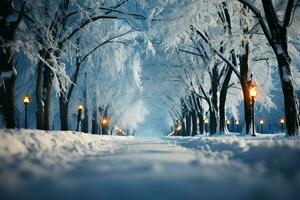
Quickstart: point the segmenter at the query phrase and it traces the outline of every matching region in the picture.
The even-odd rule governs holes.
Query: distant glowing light
[[[209,121],[207,120],[209,119],[205,119],[204,122],[206,124],[208,124]]]
[[[179,124],[177,124],[176,127],[176,131],[180,131],[182,128],[183,127]]]
[[[80,104],[78,107],[78,112],[82,112],[84,108],[83,105]]]
[[[28,105],[30,103],[30,99],[29,96],[26,95],[23,100],[24,105]]]
[[[264,120],[262,119],[260,119],[259,124],[262,125],[264,124]]]

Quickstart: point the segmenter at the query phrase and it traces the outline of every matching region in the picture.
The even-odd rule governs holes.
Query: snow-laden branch
[[[272,44],[272,41],[271,34],[267,26],[261,13],[252,3],[247,0],[236,0],[240,2],[251,10],[257,18],[266,37],[270,44]]]
[[[215,53],[225,62],[230,66],[238,78],[240,79],[240,74],[238,70],[237,71],[237,66],[235,65],[220,52],[213,46],[207,37],[193,26],[191,24],[191,30],[196,32],[210,47],[213,51]]]
[[[131,29],[130,31],[128,31],[122,34],[114,36],[108,39],[101,43],[93,49],[83,57],[80,61],[80,63],[82,62],[90,55],[102,46],[113,41],[115,39],[123,36],[133,32]]]
[[[283,27],[288,27],[290,24],[292,20],[293,9],[297,9],[294,6],[295,1],[293,0],[289,0],[287,5],[285,14],[283,23]]]

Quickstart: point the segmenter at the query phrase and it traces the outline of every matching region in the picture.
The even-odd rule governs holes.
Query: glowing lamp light
[[[226,124],[229,125],[230,125],[230,120],[226,120]]]
[[[105,115],[101,120],[101,124],[103,127],[107,127],[109,123],[109,121],[107,117]]]
[[[30,103],[30,99],[29,96],[26,95],[23,100],[24,105],[28,105]]]
[[[283,118],[280,119],[280,123],[282,126],[285,122],[285,119]]]
[[[83,105],[79,104],[81,105],[79,105],[77,110],[79,111],[77,112],[82,112],[84,108]]]
[[[179,123],[176,127],[176,131],[180,131],[182,128],[180,124]]]
[[[254,85],[253,85],[250,90],[250,97],[253,99],[256,97],[257,93]]]
[[[205,119],[204,122],[206,124],[208,124],[209,121],[207,120],[209,119]]]
[[[235,124],[238,125],[240,124],[239,120],[236,120]]]
[[[260,119],[259,124],[262,125],[264,124],[264,120],[262,119]]]

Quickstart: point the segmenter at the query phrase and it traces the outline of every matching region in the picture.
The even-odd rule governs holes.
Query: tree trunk
[[[3,115],[5,123],[7,128],[16,128],[15,115],[15,86],[16,76],[14,63],[14,50],[15,32],[19,23],[20,23],[25,7],[25,2],[18,2],[22,4],[21,9],[18,14],[12,1],[5,0],[1,0],[0,3],[0,49],[0,76],[2,73],[6,73],[6,77],[0,77],[0,110]],[[18,15],[16,21],[10,21],[8,18],[13,15]]]
[[[294,136],[299,134],[300,119],[299,108],[299,104],[295,88],[296,88],[295,83],[295,82],[292,75],[290,62],[288,56],[283,54],[278,54],[277,57],[278,64],[281,82],[284,99],[285,116],[286,120],[286,125],[287,135],[290,136]]]
[[[200,101],[202,100],[198,97],[197,96],[196,100],[198,111],[197,115],[199,120],[199,132],[201,135],[204,134],[204,124],[203,113],[203,109]]]
[[[69,130],[68,116],[68,112],[69,102],[72,96],[74,89],[75,85],[77,82],[79,71],[81,64],[79,54],[80,53],[79,48],[80,48],[79,43],[79,38],[77,38],[76,43],[77,48],[76,51],[76,63],[74,72],[71,77],[73,84],[72,83],[66,92],[66,95],[61,94],[59,98],[60,100],[60,116],[61,126],[61,130]],[[85,81],[86,79],[86,73],[85,75]],[[61,85],[60,83],[60,87],[62,91]],[[59,54],[56,55],[59,56]]]
[[[299,103],[297,98],[296,91],[295,81],[292,74],[291,65],[291,61],[288,50],[288,27],[291,23],[292,18],[295,7],[294,4],[294,0],[289,0],[286,7],[285,14],[283,22],[278,19],[272,0],[263,0],[262,2],[269,30],[267,30],[266,25],[262,27],[267,38],[269,43],[272,47],[277,59],[279,71],[284,99],[285,114],[286,120],[286,125],[287,135],[290,136],[298,135],[299,133],[300,120],[299,111]]]
[[[217,133],[217,114],[214,110],[210,110],[210,116],[209,127],[210,135],[213,135]]]
[[[98,115],[97,110],[98,109],[94,108],[92,122],[92,134],[98,134],[99,127],[98,126],[98,121],[97,118],[98,120]]]
[[[60,106],[60,118],[61,126],[61,130],[69,130],[68,115],[68,113],[69,101],[66,100],[64,96],[60,96],[59,98]]]
[[[251,85],[249,85],[248,78],[248,74],[249,68],[248,64],[249,52],[249,44],[247,40],[245,44],[243,44],[244,51],[245,53],[239,57],[240,63],[240,81],[243,93],[244,107],[244,112],[245,132],[246,135],[250,134],[251,122],[252,121],[251,116],[251,112],[250,97],[249,93]]]
[[[3,84],[0,89],[0,98],[1,96],[0,103],[1,107],[0,110],[2,113],[4,117],[5,123],[7,128],[14,128],[16,127],[15,120],[15,104],[14,106],[15,100],[15,85],[16,75],[14,74],[8,79],[4,80]]]
[[[82,132],[87,133],[89,132],[89,123],[88,108],[87,99],[86,84],[83,92],[84,106],[85,106],[84,113],[84,118],[82,122]],[[86,78],[86,73],[85,76]]]
[[[218,112],[218,93],[219,77],[218,64],[215,64],[214,68],[212,70],[211,85],[211,105],[209,110],[210,114],[210,124],[209,122],[210,128],[210,135],[213,135],[217,133],[218,121],[217,122],[218,117],[217,117],[219,113]]]
[[[43,130],[44,128],[44,108],[43,95],[42,88],[43,90],[42,84],[43,86],[43,66],[44,64],[40,61],[38,64],[37,72],[36,89],[36,100],[37,106],[36,117],[36,121],[37,129],[39,129]]]
[[[189,111],[186,116],[186,132],[185,136],[190,136],[191,134],[191,115],[190,111]]]
[[[199,132],[202,136],[204,133],[204,121],[202,113],[198,113],[199,125]]]
[[[197,120],[197,114],[195,110],[194,109],[191,113],[192,123],[192,136],[198,135],[197,134],[197,127],[198,129]]]
[[[182,119],[181,122],[182,127],[181,136],[186,136],[186,128],[184,119]]]
[[[46,130],[50,130],[50,121],[51,99],[51,93],[52,87],[53,73],[49,67],[42,61],[39,61],[38,66],[37,73],[36,92],[37,114],[37,129]],[[49,60],[50,56],[50,52],[40,51],[39,53],[41,57],[45,60]]]
[[[86,105],[88,104],[85,104],[84,117],[83,121],[82,122],[82,132],[87,133],[89,132],[89,124],[88,109]]]
[[[43,87],[44,95],[43,100],[44,98],[44,130],[50,130],[50,122],[51,104],[51,93],[52,87],[53,73],[49,67],[47,67],[44,71],[44,83]]]
[[[227,67],[227,72],[221,89],[220,94],[219,110],[220,118],[219,122],[220,126],[220,134],[225,133],[226,125],[226,117],[225,106],[227,95],[227,93],[231,77],[232,73],[232,69],[231,67]]]

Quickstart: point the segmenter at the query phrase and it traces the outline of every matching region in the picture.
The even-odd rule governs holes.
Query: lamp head
[[[282,126],[285,122],[285,119],[283,118],[280,119],[280,123]]]
[[[177,124],[176,127],[176,131],[180,131],[182,128],[180,124]]]
[[[30,103],[30,99],[29,96],[26,95],[23,99],[23,101],[24,105],[28,105]]]
[[[78,107],[77,111],[80,112],[82,112],[84,108],[83,105],[80,104]]]
[[[252,85],[250,89],[250,96],[252,99],[256,98],[257,94],[256,90],[254,85]]]
[[[262,125],[264,124],[264,120],[262,119],[260,119],[259,124]]]
[[[101,122],[101,126],[106,127],[109,125],[109,120],[107,116],[104,116],[101,120],[100,124]]]

